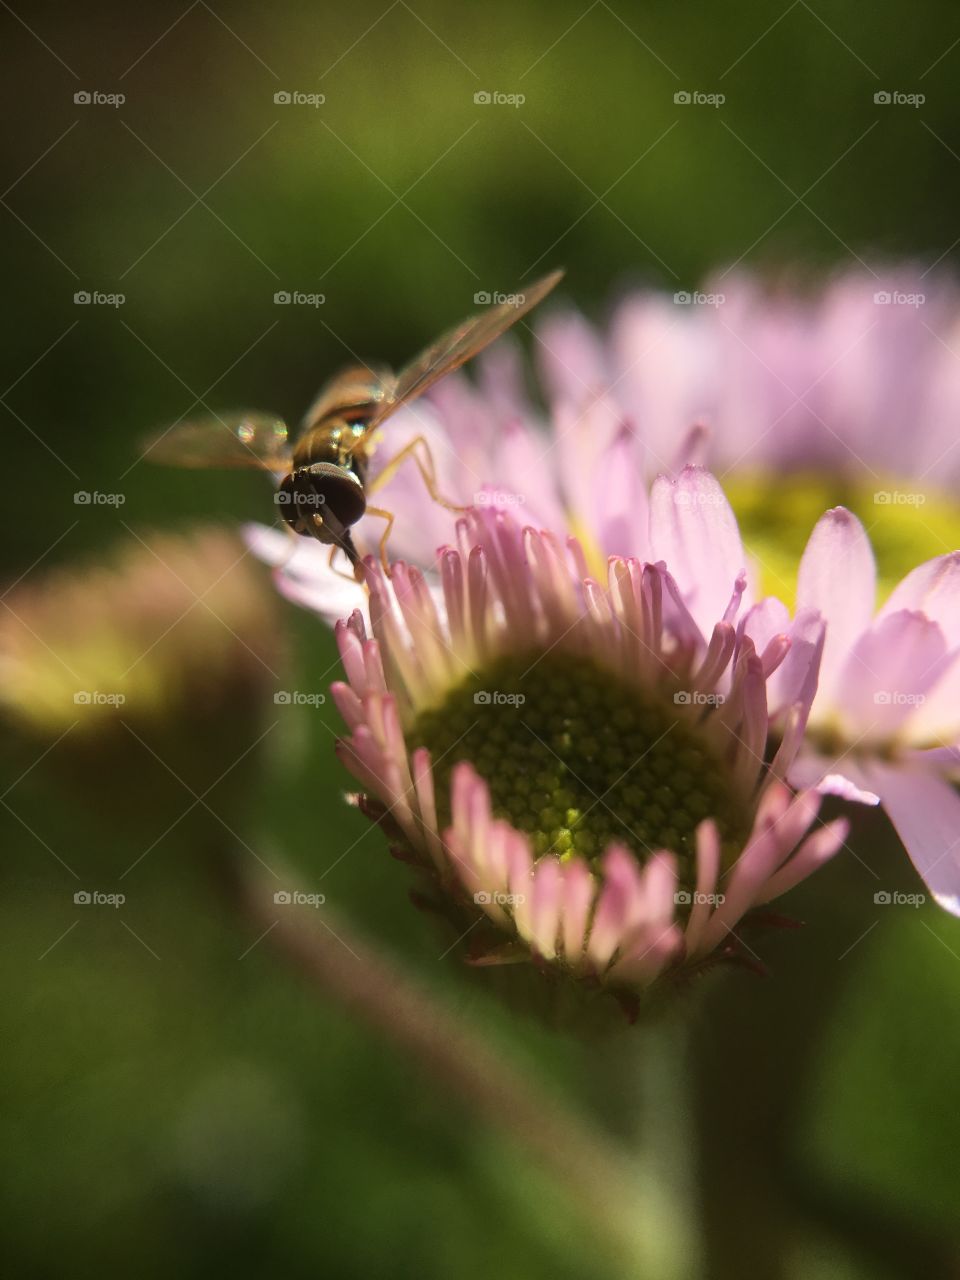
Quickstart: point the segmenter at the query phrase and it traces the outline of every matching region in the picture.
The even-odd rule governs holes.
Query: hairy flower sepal
[[[606,587],[589,577],[578,543],[518,526],[501,512],[472,512],[458,524],[459,547],[440,551],[441,590],[432,593],[420,571],[397,564],[388,579],[372,561],[367,564],[372,638],[358,612],[337,631],[348,682],[332,689],[351,734],[339,747],[341,758],[401,832],[404,844],[472,925],[490,924],[498,941],[483,956],[489,963],[526,959],[579,982],[633,995],[740,947],[735,928],[749,910],[783,892],[836,850],[844,834],[841,823],[821,828],[803,840],[820,803],[813,792],[795,796],[781,780],[792,758],[797,734],[787,733],[776,759],[765,763],[768,679],[780,668],[779,698],[794,726],[805,721],[818,649],[807,645],[804,660],[785,665],[791,636],[778,633],[760,654],[737,623],[744,577],[730,583],[729,604],[705,636],[664,565],[612,557]]]

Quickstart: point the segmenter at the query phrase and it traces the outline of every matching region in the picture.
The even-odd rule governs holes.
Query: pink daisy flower
[[[957,645],[951,593],[960,527],[955,505],[935,498],[960,467],[956,419],[960,406],[960,292],[950,280],[902,271],[875,276],[865,270],[845,273],[817,292],[774,292],[735,274],[708,286],[698,303],[650,293],[633,295],[617,310],[605,341],[577,313],[555,314],[538,323],[536,349],[547,412],[530,403],[517,347],[503,340],[477,361],[477,384],[454,374],[393,420],[373,471],[416,434],[425,438],[434,460],[441,492],[457,504],[506,508],[537,528],[578,538],[588,571],[601,581],[610,555],[665,562],[692,617],[705,635],[724,610],[730,581],[746,567],[743,624],[758,649],[787,629],[796,653],[815,649],[824,617],[829,624],[825,675],[793,782],[884,806],[939,903],[960,914],[957,774],[958,730],[952,706],[960,689],[951,662]],[[453,539],[454,516],[428,499],[415,468],[400,468],[376,497],[397,516],[391,554],[421,567],[437,599],[440,589],[435,549]],[[330,572],[325,549],[305,543],[291,554],[288,540],[263,529],[249,535],[258,552],[282,568],[281,589],[332,621],[364,603],[364,590]],[[790,599],[802,545],[792,540],[838,499],[865,512],[884,567],[883,588],[920,561],[874,620],[877,569],[861,526],[851,515],[825,517],[804,556],[796,619],[772,598],[749,609],[756,582]],[[751,556],[745,556],[731,508],[713,477],[692,465],[702,458],[728,470],[728,488],[744,520]],[[776,689],[783,672],[774,672],[768,689],[772,738],[794,733]],[[835,581],[826,567],[842,526],[861,550],[839,558]],[[364,520],[357,531],[358,546],[374,552],[380,528]],[[940,584],[929,600],[919,595],[934,578]],[[684,503],[705,518],[683,519]]]
[[[470,941],[475,963],[535,962],[545,973],[607,988],[629,1004],[655,983],[665,984],[713,960],[745,954],[739,930],[752,913],[810,874],[839,848],[847,828],[842,819],[813,829],[821,799],[814,789],[796,793],[785,783],[810,706],[823,637],[777,633],[759,652],[742,624],[744,577],[739,569],[723,572],[718,554],[736,554],[737,547],[708,546],[716,508],[675,501],[680,494],[714,491],[712,478],[689,471],[671,486],[674,500],[669,519],[678,562],[686,566],[694,548],[710,556],[710,569],[688,593],[694,612],[665,564],[614,556],[604,585],[592,577],[578,542],[519,526],[504,512],[472,511],[458,523],[456,545],[439,550],[439,589],[416,567],[397,563],[388,579],[373,558],[368,559],[369,621],[359,611],[336,628],[347,680],[332,689],[349,731],[338,752],[365,792],[364,807],[382,822]],[[765,763],[769,700],[787,728],[775,758]]]
[[[960,551],[936,557],[909,572],[875,614],[876,571],[872,547],[863,526],[850,512],[838,507],[823,516],[812,533],[799,567],[798,604],[821,613],[827,624],[819,688],[812,705],[806,743],[789,771],[793,782],[864,803],[882,804],[936,902],[960,916],[960,798],[952,784],[960,775]],[[756,609],[746,629],[756,644],[782,630],[788,611],[776,600],[768,600]]]

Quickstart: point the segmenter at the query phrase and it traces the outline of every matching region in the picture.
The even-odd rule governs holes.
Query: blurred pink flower
[[[788,774],[793,783],[865,803],[882,804],[937,903],[960,915],[960,799],[950,781],[960,773],[960,551],[938,557],[909,572],[875,615],[876,570],[872,548],[860,521],[842,507],[826,512],[811,535],[799,569],[798,604],[821,613],[827,624],[819,686],[810,715],[806,742]],[[781,632],[789,615],[783,605],[769,598],[756,608],[746,628],[758,646],[766,635]]]
[[[605,339],[576,311],[550,313],[537,324],[535,349],[546,412],[529,399],[520,349],[508,336],[476,360],[477,382],[457,373],[442,380],[427,398],[403,409],[388,422],[373,460],[370,479],[406,444],[419,435],[430,449],[441,494],[457,505],[502,507],[536,528],[577,535],[596,574],[609,554],[656,558],[666,553],[650,537],[651,484],[658,475],[676,476],[686,464],[706,464],[723,476],[819,469],[835,484],[841,474],[875,483],[892,475],[914,483],[947,487],[960,470],[960,290],[946,277],[924,278],[905,269],[874,275],[866,270],[846,271],[817,292],[771,291],[743,274],[717,278],[698,294],[633,293],[616,310]],[[404,464],[377,492],[376,502],[396,516],[389,556],[434,570],[436,548],[452,540],[455,515],[430,499],[415,465]],[[306,542],[292,551],[289,543],[251,530],[253,546],[272,563],[286,563],[285,587],[295,597],[303,586],[316,607],[323,586],[325,616],[332,622],[360,597],[326,563],[330,552]],[[370,516],[359,523],[354,536],[362,555],[376,552],[383,522]],[[683,569],[666,558],[683,589]]]
[[[582,385],[612,387],[625,414],[641,433],[650,457],[663,467],[693,422],[706,425],[701,459],[722,477],[731,468],[785,471],[823,468],[865,478],[891,475],[947,489],[960,472],[960,446],[955,425],[960,415],[960,288],[952,278],[904,266],[893,269],[848,268],[814,289],[793,278],[773,287],[740,271],[717,276],[698,294],[634,293],[615,312],[607,342],[601,343],[579,317],[554,318],[543,326],[539,348],[545,379],[555,396],[582,400]]]

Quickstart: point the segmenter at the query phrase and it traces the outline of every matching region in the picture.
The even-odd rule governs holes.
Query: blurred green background
[[[796,263],[824,271],[852,255],[953,263],[960,189],[960,15],[950,3],[793,5],[522,3],[182,4],[2,5],[4,340],[0,349],[6,478],[0,564],[6,583],[103,552],[137,532],[209,518],[232,522],[266,513],[260,478],[167,473],[136,463],[142,432],[206,404],[274,408],[295,422],[325,375],[354,353],[400,363],[487,290],[510,289],[533,272],[566,265],[565,294],[598,321],[626,283],[690,289],[715,265]],[[13,1275],[256,1275],[598,1277],[614,1274],[556,1185],[341,1011],[324,1004],[230,916],[196,857],[202,834],[186,822],[165,835],[155,805],[161,765],[131,757],[71,792],[43,743],[6,735],[3,791],[4,1170],[0,1232]],[[650,1275],[868,1277],[960,1274],[956,1253],[960,937],[933,907],[873,913],[874,875],[845,855],[789,901],[807,929],[767,943],[772,980],[735,976],[708,989],[670,1026],[594,1048],[500,1009],[482,983],[465,979],[444,933],[407,906],[408,876],[340,797],[348,782],[330,753],[337,719],[331,708],[287,708],[248,797],[247,839],[281,850],[306,885],[387,945],[503,1049],[635,1147],[649,1189],[636,1208],[651,1237]],[[288,608],[290,688],[325,688],[335,651],[322,626]],[[861,816],[855,844],[885,888],[917,889],[879,820]],[[105,892],[153,839],[158,842],[129,877],[125,910],[77,911],[59,854]],[[880,89],[925,94],[922,109],[875,107]],[[675,105],[679,90],[725,94],[722,109]],[[76,490],[124,494],[123,507],[75,505]],[[280,290],[324,294],[323,307],[274,305]],[[122,306],[74,304],[78,291],[125,295]],[[521,106],[475,103],[476,92],[523,94]],[[325,95],[323,106],[274,102],[279,92]],[[73,101],[78,92],[126,95],[121,106]],[[144,821],[112,820],[118,796]]]

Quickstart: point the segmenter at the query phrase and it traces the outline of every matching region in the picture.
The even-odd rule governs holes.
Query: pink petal
[[[610,384],[605,346],[589,323],[576,310],[550,316],[537,326],[536,358],[543,384],[550,400],[564,400],[580,407]]]
[[[557,459],[544,435],[526,423],[515,419],[505,425],[496,446],[495,459],[488,469],[497,482],[494,487],[504,490],[511,489],[525,500],[520,505],[513,505],[514,516],[522,523],[561,532],[566,532],[566,519],[560,503],[555,471]],[[477,484],[475,488],[479,494],[484,486]]]
[[[721,861],[721,853],[719,839],[715,824],[710,820],[706,820],[699,825],[696,835],[697,855],[696,891],[685,931],[688,954],[693,957],[698,954],[700,940],[715,904],[717,884]]]
[[[456,372],[442,379],[430,392],[430,400],[449,437],[465,475],[489,477],[489,463],[503,422],[497,411],[491,411],[491,398],[480,393],[464,373]]]
[[[751,638],[758,653],[762,653],[770,641],[776,634],[789,632],[791,622],[789,610],[780,600],[773,596],[768,596],[753,606],[745,615],[742,625],[744,633]]]
[[[358,609],[368,619],[367,596],[363,586],[342,575],[348,571],[345,556],[336,556],[337,570],[330,566],[330,548],[312,539],[289,535],[279,530],[250,522],[242,528],[243,538],[250,550],[264,562],[277,568],[276,582],[281,593],[293,602],[318,614],[330,625]]]
[[[826,620],[827,630],[820,676],[820,692],[817,702],[828,704],[832,701],[841,664],[859,635],[870,623],[874,608],[876,585],[876,570],[872,547],[860,522],[846,508],[838,507],[825,513],[814,528],[803,554],[798,572],[797,607],[818,610]]]
[[[585,862],[579,857],[573,857],[563,867],[561,935],[564,955],[568,963],[577,967],[581,964],[586,940],[586,931],[596,888],[595,882]]]
[[[946,646],[940,627],[920,614],[901,611],[889,615],[861,635],[839,670],[835,702],[847,724],[849,733],[875,741],[892,737],[900,727],[925,701],[927,694],[944,672]]]
[[[599,544],[606,555],[627,555],[646,560],[648,553],[648,533],[649,521],[647,488],[642,472],[642,465],[636,440],[626,429],[622,429],[601,460],[601,474],[606,476],[598,518]]]
[[[391,512],[395,518],[388,545],[391,560],[401,559],[426,567],[434,567],[437,547],[453,541],[456,515],[432,499],[414,456],[407,456],[381,488],[377,487],[379,475],[404,448],[418,437],[425,441],[434,469],[438,492],[449,502],[468,506],[475,491],[490,477],[487,467],[479,476],[465,467],[444,424],[440,422],[434,409],[423,401],[417,401],[394,416],[372,456],[367,486],[370,503]],[[353,530],[360,553],[376,554],[384,528],[384,519],[369,514]]]
[[[622,411],[609,396],[595,396],[582,405],[570,400],[559,403],[554,412],[555,435],[550,447],[555,447],[559,475],[567,505],[574,519],[582,524],[595,537],[605,512],[607,486],[610,476],[606,460],[610,451],[624,432]],[[633,554],[633,547],[619,547],[620,552]]]
[[[960,651],[953,652],[932,687],[926,692],[924,701],[915,710],[902,727],[901,737],[921,748],[951,747],[960,740]]]
[[[774,597],[767,597],[752,608],[744,620],[743,632],[752,639],[758,653],[763,654],[768,645],[780,634],[786,635],[791,645],[782,663],[769,677],[767,683],[768,708],[771,719],[799,701],[809,708],[817,691],[822,650],[825,640],[825,625],[820,613],[809,609],[800,610],[795,619],[790,619],[786,606]]]
[[[617,365],[617,392],[633,421],[641,426],[650,472],[673,473],[679,443],[694,422],[716,422],[717,397],[720,381],[716,347],[712,334],[714,322],[703,307],[676,305],[671,298],[650,292],[630,296],[615,314],[611,328],[611,345]]]
[[[901,609],[919,611],[940,624],[950,648],[960,645],[960,551],[955,551],[926,562],[907,575],[896,587],[878,615],[878,620]]]
[[[859,766],[848,756],[836,762],[810,752],[805,752],[794,761],[788,772],[788,782],[799,790],[814,789],[823,795],[832,795],[852,802],[870,805],[877,805],[881,798],[868,787]]]
[[[609,848],[603,859],[603,877],[587,947],[588,960],[599,971],[603,971],[633,925],[641,918],[644,902],[643,884],[636,861],[632,854],[622,846],[614,845]]]
[[[676,481],[662,475],[655,480],[651,495],[650,539],[653,559],[665,561],[702,633],[709,637],[716,621],[723,617],[739,577],[744,571],[746,560],[735,517],[719,483],[711,473],[696,467],[685,467]]]
[[[887,813],[901,838],[916,868],[938,903],[955,915],[960,915],[960,797],[946,780],[931,770],[915,765],[890,765],[873,762],[869,772]]]
[[[522,346],[509,334],[484,351],[474,367],[474,375],[484,416],[488,419],[488,431],[492,426],[492,438],[496,438],[502,425],[516,419],[531,421],[536,417],[526,386],[528,374],[526,358]],[[488,406],[493,407],[494,413],[490,415]],[[436,390],[430,394],[436,400]],[[441,386],[449,380],[443,379]]]
[[[845,818],[839,818],[822,826],[806,838],[795,853],[767,882],[758,898],[758,903],[769,901],[781,895],[811,875],[842,847],[849,831],[849,823]]]
[[[557,952],[557,935],[562,904],[563,880],[561,865],[556,857],[546,857],[539,860],[535,866],[529,890],[531,901],[529,919],[530,940],[544,958],[548,960],[555,959]]]

